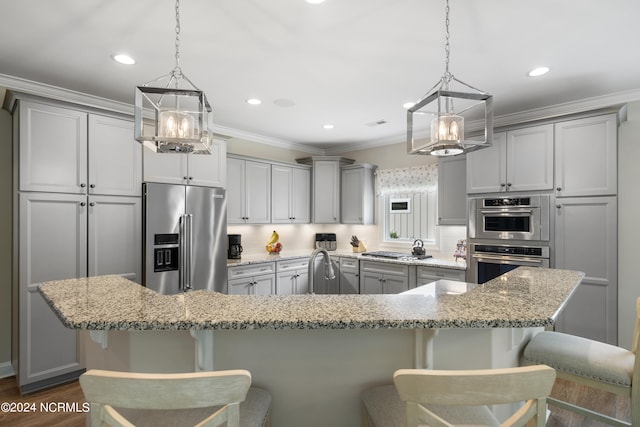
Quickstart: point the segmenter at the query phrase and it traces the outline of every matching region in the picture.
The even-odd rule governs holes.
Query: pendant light
[[[211,108],[204,93],[195,86],[183,73],[180,67],[180,0],[176,0],[175,7],[175,67],[170,73],[137,87],[135,91],[135,139],[151,150],[162,153],[178,153],[211,154]],[[145,110],[153,112],[153,120],[144,121]]]
[[[493,100],[492,96],[457,79],[449,70],[450,47],[449,42],[449,1],[446,0],[445,26],[446,30],[445,57],[445,72],[439,81],[417,102],[407,110],[407,150],[409,154],[418,154],[440,156],[452,156],[490,146],[493,135]],[[465,116],[472,119],[483,120],[484,134],[484,139],[480,140],[465,139]]]

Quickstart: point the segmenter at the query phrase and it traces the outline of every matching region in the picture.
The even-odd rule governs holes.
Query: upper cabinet
[[[553,175],[554,137],[552,124],[549,124],[518,129],[512,131],[495,133],[493,143],[491,147],[472,152],[467,155],[467,193],[482,193],[516,191],[549,190],[553,189]]]
[[[466,168],[466,155],[461,155],[457,156],[438,158],[438,225],[467,225]]]
[[[374,195],[375,191],[374,186],[374,174],[377,166],[364,163],[345,166],[341,168],[341,223],[346,224],[362,224],[367,225],[374,224],[374,214],[375,210]]]
[[[272,164],[271,169],[271,192],[272,196],[271,205],[271,223],[309,223],[311,219],[311,200],[310,196],[311,190],[311,171],[309,167],[305,166],[295,166]]]
[[[227,194],[227,224],[263,224],[271,222],[271,164],[238,158],[229,156],[227,160],[228,179]]]
[[[133,122],[129,120],[93,114],[74,109],[26,100],[20,100],[14,118],[16,131],[16,137],[20,140],[15,145],[19,151],[19,177],[18,188],[22,191],[38,191],[83,194],[118,195],[139,196],[141,191],[141,146],[133,139]]]
[[[104,195],[124,195],[139,196],[141,192],[142,172],[141,168],[142,160],[142,146],[133,138],[134,126],[133,121],[90,114],[88,119],[89,149],[88,157],[89,161],[89,193]]]
[[[148,149],[144,149],[144,181],[177,184],[191,185],[226,188],[226,141],[219,139],[213,139],[211,155],[173,154],[156,153]]]
[[[335,224],[340,223],[340,189],[341,167],[352,164],[353,160],[339,157],[329,156],[314,156],[310,158],[297,159],[298,162],[303,164],[312,165],[312,223],[318,223]]]
[[[579,119],[556,123],[555,128],[556,135],[555,154],[556,196],[561,197],[582,196],[615,195],[617,191],[617,118],[615,113],[601,116]]]

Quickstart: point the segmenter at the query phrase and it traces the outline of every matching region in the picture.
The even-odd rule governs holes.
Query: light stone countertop
[[[119,276],[100,276],[43,283],[38,289],[62,322],[67,328],[93,330],[192,330],[299,329],[365,329],[539,327],[552,326],[558,314],[585,275],[580,272],[565,270],[520,267],[482,285],[453,282],[458,287],[451,292],[446,290],[451,281],[440,281],[422,286],[403,294],[391,295],[288,295],[250,296],[228,295],[207,291],[194,291],[178,295],[162,295]],[[460,294],[459,287],[470,289]]]
[[[452,256],[448,259],[443,258],[437,254],[431,258],[420,260],[409,260],[380,258],[368,256],[364,256],[360,253],[339,250],[337,251],[329,251],[330,257],[345,257],[356,258],[362,261],[372,261],[388,263],[433,267],[447,268],[461,270],[466,270],[467,265],[465,260],[455,261]],[[262,254],[257,254],[243,255],[241,259],[236,260],[228,259],[227,264],[228,267],[249,265],[275,261],[281,261],[300,258],[308,258],[312,252],[302,251],[295,251],[293,252],[286,252],[276,255],[266,253]]]

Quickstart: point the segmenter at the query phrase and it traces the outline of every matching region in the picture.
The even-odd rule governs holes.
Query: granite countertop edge
[[[376,329],[481,328],[516,327],[551,327],[559,312],[584,277],[584,273],[567,270],[521,267],[482,285],[442,280],[417,288],[409,293],[392,295],[274,295],[262,296],[228,295],[207,291],[194,291],[177,295],[162,295],[119,276],[100,276],[51,282],[40,285],[39,291],[65,327],[73,329],[98,330],[211,330]],[[435,292],[436,285],[466,286],[462,292]]]

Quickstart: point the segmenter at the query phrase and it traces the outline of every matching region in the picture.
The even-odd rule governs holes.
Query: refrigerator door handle
[[[178,280],[178,289],[184,292],[185,288],[185,275],[188,263],[186,260],[186,219],[186,215],[181,215],[179,219],[179,257]]]
[[[184,291],[192,289],[192,281],[193,277],[192,266],[192,260],[193,252],[192,254],[193,242],[193,214],[185,214],[186,221],[186,257],[185,274]]]

